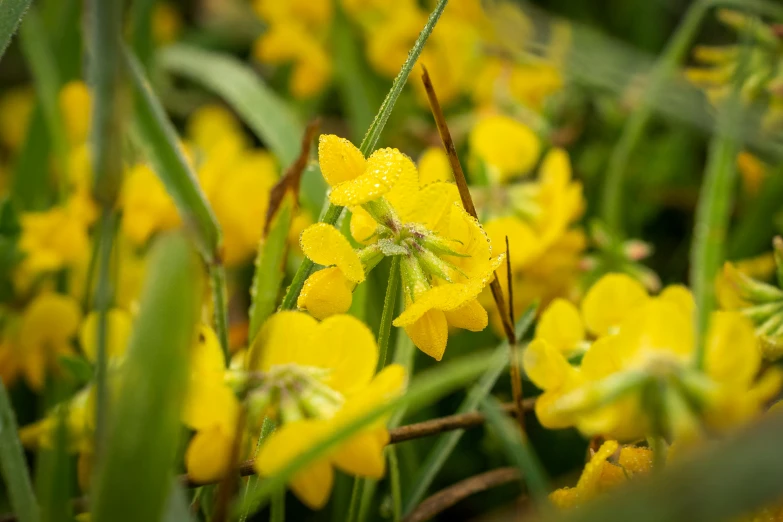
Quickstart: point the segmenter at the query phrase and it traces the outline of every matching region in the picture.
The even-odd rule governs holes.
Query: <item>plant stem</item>
[[[447,4],[449,0],[440,0],[430,15],[427,22],[418,37],[400,71],[393,81],[392,86],[381,105],[361,143],[359,149],[365,157],[376,147],[382,132],[409,76],[411,71],[423,49],[425,44]],[[279,309],[284,310],[290,310],[295,307],[297,299],[306,280],[314,269],[314,263],[306,257],[300,265],[287,292]],[[334,225],[342,213],[343,207],[330,204],[320,222]]]
[[[364,479],[360,477],[355,477],[354,480],[347,519],[347,522],[356,522],[359,510],[359,504],[362,494]]]
[[[270,522],[285,522],[285,489],[281,488],[271,496],[270,511]]]
[[[228,336],[228,310],[227,297],[226,274],[225,268],[222,263],[215,263],[210,265],[209,269],[213,301],[213,310],[216,332],[222,349],[227,366],[230,362],[230,356]]]
[[[376,373],[381,371],[386,365],[386,363],[391,332],[392,321],[395,311],[395,305],[398,292],[400,265],[400,256],[393,256],[387,286],[384,303],[378,335],[379,357]]]
[[[390,480],[391,485],[390,487],[391,491],[392,503],[393,522],[400,522],[402,515],[402,505],[399,464],[395,446],[390,446],[386,449],[388,456]]]
[[[661,93],[666,82],[670,78],[678,64],[685,56],[709,7],[711,2],[698,0],[691,5],[656,65],[638,105],[628,118],[610,157],[603,189],[602,202],[602,217],[611,232],[618,235],[622,234],[623,197],[624,197],[623,185],[625,174],[630,158],[650,119],[655,100]]]

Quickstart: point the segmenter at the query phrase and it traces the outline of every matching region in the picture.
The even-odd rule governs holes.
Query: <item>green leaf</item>
[[[245,64],[230,56],[200,49],[184,44],[176,44],[161,50],[158,54],[158,59],[163,67],[173,73],[184,76],[221,96],[240,116],[286,167],[293,162],[299,154],[301,136],[304,132],[304,126],[276,93],[266,86],[257,74]]]
[[[116,384],[117,395],[110,412],[107,438],[100,455],[91,494],[93,521],[129,522],[143,520],[159,520],[163,514],[175,470],[175,461],[180,433],[180,416],[188,374],[188,355],[195,335],[202,295],[202,268],[188,241],[180,233],[161,237],[151,253],[150,266],[141,299],[139,311],[129,343],[127,355]]]
[[[59,94],[62,83],[55,56],[46,30],[37,9],[34,5],[29,11],[20,31],[22,49],[32,74],[37,93],[37,98],[40,104],[50,140],[53,145],[58,162],[60,179],[64,181],[67,165],[68,145],[66,141],[66,132],[59,104]]]
[[[541,463],[533,451],[526,436],[522,433],[519,425],[501,410],[497,403],[497,400],[491,397],[484,398],[482,409],[486,415],[487,422],[493,428],[510,460],[519,470],[520,476],[525,478],[530,492],[538,505],[542,508],[548,504],[548,495],[550,491],[550,487]]]
[[[660,472],[646,477],[635,479],[591,503],[552,519],[562,522],[714,522],[720,520],[734,520],[779,500],[783,485],[783,454],[780,450],[780,434],[783,430],[783,415],[777,411],[730,439],[708,446],[710,450],[697,452],[693,457],[669,465]]]
[[[458,443],[465,430],[455,430],[440,436],[432,449],[423,462],[417,475],[413,478],[404,511],[407,516],[421,501],[435,478]],[[503,371],[508,367],[509,349],[507,342],[503,342],[490,356],[489,366],[478,382],[469,389],[467,395],[456,412],[458,414],[468,413],[476,411],[480,404],[489,394]],[[536,314],[537,305],[530,306],[516,324],[517,339],[522,339],[532,324]]]
[[[33,0],[3,0],[0,6],[0,59],[2,57],[27,10],[31,4]]]
[[[58,358],[59,363],[79,384],[85,384],[91,380],[93,376],[93,367],[87,360],[80,356],[70,355],[60,355]]]
[[[293,220],[296,203],[295,198],[289,194],[284,197],[277,211],[269,224],[267,236],[261,241],[255,263],[255,271],[251,290],[252,302],[250,310],[250,317],[248,339],[252,342],[264,321],[275,311],[285,275],[285,265],[288,235]]]
[[[13,509],[19,522],[38,522],[40,518],[40,510],[34,494],[21,444],[17,435],[18,429],[15,416],[4,384],[0,379],[0,470]]]
[[[274,475],[262,481],[250,500],[253,512],[269,500],[270,495],[286,484],[290,478],[316,460],[325,456],[331,450],[366,426],[401,407],[417,408],[430,403],[462,386],[490,367],[491,357],[486,352],[478,352],[461,358],[440,364],[432,369],[426,370],[415,377],[404,394],[360,416],[336,430],[310,448],[296,456]]]
[[[133,123],[133,137],[172,197],[189,230],[194,237],[198,249],[209,265],[215,263],[220,242],[220,230],[216,219],[199,184],[195,175],[186,159],[179,139],[158,98],[152,91],[140,65],[127,49],[124,55],[136,99]]]
[[[174,481],[171,487],[163,518],[163,522],[191,522],[194,520],[190,512],[186,491],[180,483]]]
[[[152,30],[152,21],[155,3],[155,0],[134,0],[131,4],[129,15],[131,27],[131,31],[130,29],[132,49],[142,65],[148,67],[153,54],[154,44]]]

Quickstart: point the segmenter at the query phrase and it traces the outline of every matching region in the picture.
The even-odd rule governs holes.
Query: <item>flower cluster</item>
[[[486,310],[476,300],[502,260],[502,256],[493,255],[491,242],[477,220],[468,214],[461,205],[456,185],[441,180],[421,186],[415,164],[396,149],[380,149],[366,159],[348,140],[325,134],[319,142],[319,160],[323,175],[332,188],[329,197],[333,204],[348,207],[352,213],[350,227],[352,238],[363,246],[356,250],[336,228],[319,223],[304,230],[300,246],[307,257],[326,268],[311,275],[305,283],[297,305],[320,318],[347,311],[351,303],[351,292],[385,256],[398,256],[406,309],[394,321],[394,326],[403,327],[418,348],[439,361],[446,348],[449,326],[476,331],[484,329],[488,322]]]
[[[656,297],[651,297],[639,283],[625,274],[610,274],[598,281],[585,296],[580,309],[564,300],[556,300],[541,316],[534,340],[524,352],[524,367],[531,380],[544,391],[536,405],[536,412],[541,423],[550,428],[576,427],[586,435],[603,435],[623,440],[634,440],[652,433],[672,439],[693,439],[699,436],[702,428],[719,429],[743,422],[757,414],[766,402],[779,391],[783,376],[777,368],[761,369],[761,356],[751,322],[737,312],[713,312],[704,344],[703,366],[698,365],[693,316],[695,306],[690,292],[682,286],[668,286]]]

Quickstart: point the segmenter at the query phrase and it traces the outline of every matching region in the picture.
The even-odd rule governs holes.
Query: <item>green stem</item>
[[[271,497],[270,510],[270,522],[285,522],[285,489],[281,488]]]
[[[628,118],[622,131],[620,138],[614,148],[610,157],[603,189],[602,202],[602,216],[610,231],[615,234],[622,234],[623,192],[624,177],[630,158],[650,119],[655,100],[661,93],[666,82],[670,78],[678,64],[682,61],[696,35],[698,28],[710,5],[710,0],[694,2],[688,10],[683,20],[658,61],[638,105]]]
[[[155,3],[155,0],[135,0],[131,5],[130,11],[131,33],[132,48],[139,61],[147,68],[152,57],[154,46],[152,30],[152,20]]]
[[[97,279],[94,304],[98,313],[97,336],[97,353],[95,374],[96,396],[96,429],[95,433],[96,447],[100,449],[103,443],[106,424],[108,400],[107,378],[108,358],[107,350],[108,336],[108,313],[113,301],[110,270],[112,249],[115,237],[117,215],[111,211],[104,211],[101,216],[99,227],[97,265]]]
[[[356,522],[366,522],[370,514],[370,509],[376,493],[378,484],[377,480],[369,478],[362,478],[362,483],[357,519],[356,517]]]
[[[390,484],[392,503],[393,522],[400,522],[402,515],[402,499],[400,481],[400,471],[395,444],[387,447],[388,458],[389,466]]]
[[[392,260],[384,303],[378,335],[379,357],[378,361],[377,372],[383,369],[386,365],[387,355],[391,332],[392,320],[395,313],[395,306],[398,289],[400,266],[400,256],[392,256]]]
[[[359,503],[362,496],[363,487],[365,479],[359,477],[355,477],[353,485],[348,514],[347,518],[347,522],[356,522],[359,511]]]
[[[398,99],[413,67],[422,51],[425,44],[447,4],[449,0],[440,0],[430,15],[427,22],[418,37],[400,71],[393,81],[392,86],[380,107],[361,143],[359,149],[365,157],[376,147],[381,134]],[[314,269],[314,263],[306,257],[300,265],[286,294],[281,305],[280,310],[290,310],[294,308],[304,283]],[[330,204],[320,221],[332,225],[336,223],[342,213],[343,207]]]
[[[0,468],[12,507],[19,522],[38,522],[40,518],[40,510],[32,486],[22,447],[17,435],[18,429],[14,413],[5,386],[0,378]]]
[[[213,263],[209,267],[211,285],[213,302],[213,312],[216,331],[224,356],[227,366],[230,362],[230,356],[228,334],[228,313],[227,294],[226,273],[225,268],[222,263]]]

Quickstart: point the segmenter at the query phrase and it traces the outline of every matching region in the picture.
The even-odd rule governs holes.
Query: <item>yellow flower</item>
[[[224,142],[228,141],[236,144],[237,149],[245,148],[247,144],[240,123],[230,111],[221,105],[213,104],[206,104],[201,106],[192,113],[186,122],[186,134],[198,150],[209,156],[215,148],[225,147]]]
[[[419,182],[423,186],[436,182],[447,181],[453,181],[453,176],[448,157],[442,147],[430,146],[421,155],[418,162]]]
[[[599,450],[593,454],[584,469],[576,486],[572,488],[562,488],[550,493],[549,500],[560,509],[572,509],[592,500],[597,496],[621,484],[638,474],[644,474],[650,471],[652,467],[652,451],[647,448],[641,448],[630,446],[620,447],[616,441],[610,440],[603,443]],[[612,462],[616,458],[616,463]]]
[[[30,87],[20,87],[5,91],[0,99],[0,142],[12,151],[18,150],[21,146],[26,138],[30,116],[35,102],[35,93]]]
[[[143,164],[137,164],[129,170],[126,174],[121,195],[121,204],[123,209],[122,228],[123,233],[135,244],[139,246],[144,245],[154,233],[179,227],[181,221],[175,205],[161,181],[149,167]]]
[[[124,310],[112,307],[107,314],[107,331],[106,352],[109,359],[117,359],[124,355],[131,332],[132,322],[130,314]],[[94,311],[87,315],[79,328],[79,338],[83,353],[91,362],[95,362],[97,355],[99,313]]]
[[[511,118],[503,115],[493,115],[481,119],[472,129],[469,136],[469,143],[472,156],[482,162],[485,167],[490,180],[496,183],[502,183],[515,176],[528,174],[535,165],[541,151],[540,140],[536,134],[526,126]]]
[[[552,340],[537,336],[524,355],[525,368],[532,381],[544,391],[536,406],[537,414],[543,425],[553,428],[575,426],[588,435],[602,434],[620,439],[631,440],[648,435],[652,421],[650,408],[645,405],[650,393],[656,393],[663,409],[662,418],[667,434],[677,438],[688,438],[698,434],[694,420],[698,414],[709,427],[723,428],[742,422],[757,414],[766,400],[777,392],[781,383],[781,372],[773,368],[758,377],[761,360],[750,321],[734,312],[717,312],[712,315],[705,342],[705,362],[703,371],[694,367],[694,303],[689,291],[681,286],[668,287],[657,297],[649,297],[633,279],[626,275],[612,274],[604,277],[590,290],[583,303],[582,314],[587,329],[598,337],[585,353],[578,367],[570,365]],[[701,404],[700,411],[693,410],[688,404]]]
[[[81,317],[80,307],[76,301],[69,297],[52,293],[43,293],[35,298],[27,307],[18,322],[6,326],[0,345],[0,376],[9,387],[21,373],[30,387],[38,391],[43,388],[47,368],[55,366],[59,355],[72,354],[71,341],[77,333]]]
[[[179,13],[170,3],[156,3],[153,10],[152,17],[152,32],[154,41],[159,45],[164,45],[175,41],[181,31],[182,21]]]
[[[391,365],[373,377],[378,357],[378,349],[370,330],[354,317],[342,315],[334,316],[320,323],[305,314],[293,312],[281,312],[268,319],[251,349],[250,359],[257,361],[257,368],[271,376],[296,376],[304,386],[304,391],[299,392],[298,405],[284,404],[295,388],[289,386],[281,388],[280,404],[277,409],[284,423],[263,445],[255,461],[256,472],[264,476],[273,475],[299,454],[317,444],[331,433],[400,394],[405,386],[405,371],[400,365]],[[384,475],[383,448],[389,440],[384,418],[372,424],[331,450],[328,455],[297,474],[290,480],[290,487],[303,502],[315,509],[322,508],[328,498],[333,483],[333,466],[353,475],[380,478]]]
[[[324,319],[332,315],[345,312],[351,307],[353,287],[365,280],[365,275],[361,260],[348,241],[335,227],[318,222],[306,228],[301,235],[300,245],[304,254],[314,262],[328,267],[312,274],[306,281],[299,296],[297,303],[298,308],[309,311],[316,319]]]
[[[60,207],[54,207],[47,211],[23,213],[20,218],[21,224],[21,236],[18,244],[25,257],[20,266],[20,271],[26,276],[55,271],[76,265],[89,258],[90,247],[86,224],[72,209]]]
[[[86,143],[89,131],[91,114],[91,98],[90,93],[85,83],[77,80],[69,82],[62,87],[59,94],[59,99],[60,109],[63,115],[63,120],[68,140],[71,146],[76,146]]]
[[[389,192],[400,177],[409,177],[415,174],[415,166],[409,158],[396,149],[387,148],[375,150],[366,160],[359,150],[347,140],[333,135],[321,135],[319,142],[319,164],[324,178],[332,188],[329,197],[332,204],[344,206],[354,206],[369,202]]]
[[[758,158],[752,154],[746,151],[741,151],[737,157],[737,167],[742,179],[744,187],[748,194],[756,196],[768,174],[768,166]]]

